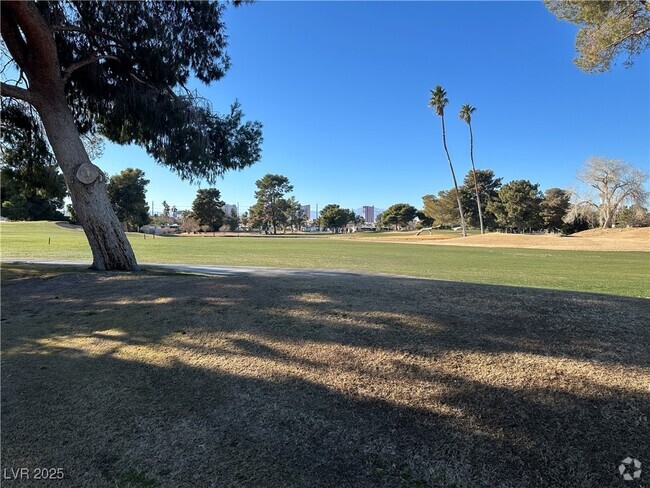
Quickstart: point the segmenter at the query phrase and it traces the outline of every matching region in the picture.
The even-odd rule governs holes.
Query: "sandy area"
[[[637,251],[650,252],[650,228],[626,228],[624,229],[594,229],[563,237],[557,234],[549,235],[531,235],[496,233],[491,233],[484,235],[476,235],[463,238],[441,239],[437,236],[424,235],[418,236],[411,235],[400,238],[391,238],[381,239],[381,242],[407,242],[411,243],[487,247],[548,249],[563,250],[607,251]]]

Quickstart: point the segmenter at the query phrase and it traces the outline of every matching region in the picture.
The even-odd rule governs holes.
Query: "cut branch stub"
[[[83,163],[78,169],[76,175],[77,179],[83,183],[87,185],[92,183],[99,177],[100,173],[100,169],[95,165],[91,163]]]

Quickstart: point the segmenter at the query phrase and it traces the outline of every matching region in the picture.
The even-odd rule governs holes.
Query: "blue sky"
[[[470,169],[467,125],[456,116],[461,105],[467,101],[478,108],[473,119],[476,167],[493,169],[503,180],[529,179],[544,188],[573,186],[576,170],[592,155],[620,158],[645,169],[650,168],[650,60],[646,52],[630,70],[618,64],[609,74],[584,74],[573,65],[576,26],[559,21],[539,2],[259,2],[226,12],[232,67],[224,79],[208,87],[197,82],[194,86],[221,112],[238,98],[248,118],[264,123],[263,160],[242,172],[229,173],[215,185],[227,203],[239,203],[242,211],[254,202],[255,180],[270,172],[288,176],[298,200],[315,208],[333,202],[352,209],[371,204],[384,208],[398,201],[421,207],[421,196],[453,186],[441,141],[440,121],[427,106],[429,90],[439,83],[447,90],[450,101],[446,116],[448,146],[460,179]],[[155,163],[141,148],[107,144],[104,156],[96,162],[111,175],[129,166],[143,169],[150,180],[147,197],[160,211],[162,199],[182,210],[190,206],[198,186],[181,181],[173,172]]]

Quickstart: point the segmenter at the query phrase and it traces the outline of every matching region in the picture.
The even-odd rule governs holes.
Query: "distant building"
[[[370,223],[374,223],[375,221],[375,217],[374,213],[375,209],[374,206],[363,206],[362,209],[363,217],[365,222]]]
[[[230,216],[233,210],[235,211],[235,215],[239,216],[238,208],[237,205],[225,204],[224,207],[224,211],[226,216]]]
[[[311,209],[310,205],[302,205],[301,208],[302,211],[305,216],[306,216],[308,220],[311,220]]]

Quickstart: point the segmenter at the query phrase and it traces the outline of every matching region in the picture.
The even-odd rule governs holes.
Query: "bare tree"
[[[626,205],[633,204],[644,205],[648,198],[648,191],[643,187],[648,179],[647,173],[621,160],[612,159],[601,157],[592,157],[586,161],[584,166],[578,173],[578,179],[589,187],[596,196],[585,200],[598,209],[600,224],[601,228],[614,227],[618,212]]]
[[[578,230],[584,230],[593,228],[597,226],[599,218],[599,214],[595,205],[590,202],[583,201],[583,202],[576,203],[571,205],[567,213],[563,218],[564,223],[569,225],[574,228],[571,232]]]

